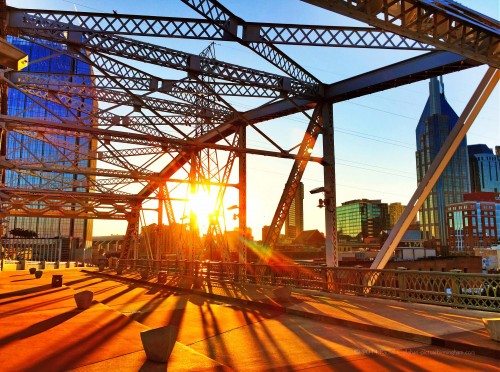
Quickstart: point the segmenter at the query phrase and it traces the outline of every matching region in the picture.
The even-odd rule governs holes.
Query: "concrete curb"
[[[379,334],[386,336],[402,339],[464,352],[473,352],[474,354],[488,357],[496,359],[500,359],[498,350],[447,339],[442,337],[430,336],[410,332],[387,328],[381,326],[337,318],[333,316],[309,312],[290,308],[286,306],[278,304],[226,296],[189,288],[185,288],[174,286],[167,284],[154,283],[141,279],[129,278],[101,272],[82,270],[84,272],[95,275],[107,277],[111,279],[126,281],[157,288],[161,288],[204,296],[210,298],[222,301],[245,305],[249,307],[273,310],[278,310],[288,314],[310,319],[317,320],[321,322],[353,329]]]

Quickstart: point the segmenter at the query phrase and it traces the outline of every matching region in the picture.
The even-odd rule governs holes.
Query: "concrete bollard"
[[[170,325],[165,327],[144,331],[140,333],[142,343],[148,360],[154,362],[165,363],[168,361],[176,342],[179,327],[175,325]]]
[[[53,274],[52,277],[52,286],[53,288],[62,287],[63,279],[63,275],[59,274]]]
[[[281,302],[286,302],[290,300],[291,298],[291,291],[290,287],[282,286],[281,286],[274,289],[273,290],[273,295],[275,299]]]
[[[75,301],[78,309],[83,310],[88,309],[91,305],[93,298],[93,292],[88,290],[87,290],[76,293],[74,296]]]
[[[167,272],[165,271],[159,271],[157,275],[157,283],[164,284],[166,283],[167,279]]]
[[[500,341],[500,318],[482,318],[483,324],[484,322],[485,327],[489,334],[491,339],[496,341]]]
[[[30,268],[29,269],[29,273],[33,275],[37,271],[36,268],[32,267]]]
[[[98,262],[98,271],[101,272],[105,270],[106,260],[104,259],[99,259]]]
[[[116,257],[110,257],[109,261],[108,259],[109,268],[112,269],[116,269],[118,265],[118,258]]]
[[[42,277],[43,271],[39,270],[36,270],[34,274],[36,276],[34,277],[38,279]]]
[[[198,276],[194,278],[193,285],[193,289],[199,289],[203,288],[203,284],[204,282],[203,277],[199,276]]]
[[[178,286],[181,288],[187,289],[191,289],[193,284],[193,278],[185,276],[183,276],[179,278]]]

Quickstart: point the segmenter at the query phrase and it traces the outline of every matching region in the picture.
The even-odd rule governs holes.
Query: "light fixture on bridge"
[[[239,209],[239,206],[237,205],[233,205],[229,207],[228,206],[227,210],[232,210]],[[233,215],[233,220],[235,220],[239,218],[239,214],[235,213]]]

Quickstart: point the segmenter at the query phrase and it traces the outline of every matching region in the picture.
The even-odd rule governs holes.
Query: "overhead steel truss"
[[[499,23],[449,0],[302,0],[365,23],[367,27],[355,27],[247,22],[215,0],[180,0],[199,14],[202,18],[188,18],[13,8],[0,1],[0,31],[2,36],[11,35],[42,45],[50,54],[40,61],[66,55],[91,66],[91,72],[85,74],[3,70],[1,77],[0,168],[3,183],[8,172],[22,181],[24,188],[2,187],[0,194],[1,214],[15,216],[127,219],[128,225],[122,255],[128,257],[137,239],[141,209],[152,199],[158,199],[158,222],[163,224],[163,209],[170,224],[178,223],[171,202],[186,199],[176,197],[179,186],[186,184],[191,191],[201,184],[218,187],[216,208],[222,210],[226,186],[236,186],[239,191],[238,219],[242,243],[246,235],[246,156],[250,154],[292,159],[294,163],[264,242],[271,246],[275,244],[307,163],[313,161],[324,166],[327,265],[337,266],[335,171],[332,104],[338,102],[486,63],[495,68],[500,66]],[[280,49],[279,45],[415,50],[424,54],[367,73],[326,85]],[[218,60],[210,47],[198,55],[160,46],[153,37],[235,42],[249,49],[280,70],[279,74]],[[309,121],[303,140],[290,150],[257,127],[260,122],[304,112]],[[32,105],[46,111],[51,119],[7,116],[6,88],[21,91]],[[246,111],[238,111],[227,101],[230,97],[263,98],[268,101]],[[212,237],[211,244],[224,245],[217,213],[206,232]],[[247,147],[247,130],[261,137],[272,150]],[[37,141],[56,150],[53,155],[44,157],[30,150],[29,141]],[[146,66],[158,66],[178,71],[175,78],[154,75]],[[319,134],[323,137],[323,157],[310,156]],[[238,183],[230,184],[234,161],[238,161]],[[62,117],[52,110],[53,105],[67,109],[68,116]],[[245,245],[240,244],[239,260],[246,261]],[[36,186],[29,183],[31,175],[41,180]],[[223,250],[222,259],[229,260],[228,252]],[[14,136],[8,148],[6,136]],[[80,138],[76,144],[71,138]]]

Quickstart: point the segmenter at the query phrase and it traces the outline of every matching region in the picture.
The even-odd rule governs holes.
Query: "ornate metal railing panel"
[[[150,274],[165,270],[168,275],[201,277],[207,282],[232,282],[236,283],[278,286],[288,286],[299,289],[319,290],[337,294],[384,298],[403,301],[500,312],[500,275],[492,274],[398,270],[376,270],[361,268],[328,268],[323,266],[280,265],[250,264],[201,261],[171,260],[153,261],[145,260],[125,260],[125,266],[142,273],[146,271]]]

